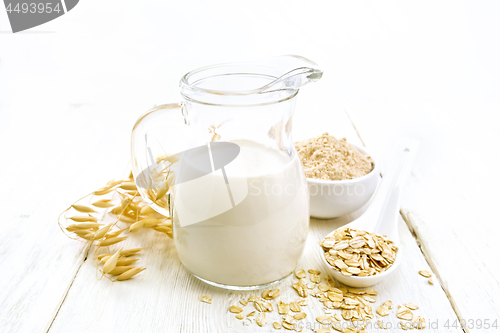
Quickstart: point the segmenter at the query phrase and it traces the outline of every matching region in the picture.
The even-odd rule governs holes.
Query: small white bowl
[[[368,202],[376,190],[380,177],[380,163],[374,159],[373,155],[367,153],[365,149],[351,145],[364,155],[370,155],[374,165],[373,170],[368,174],[358,178],[346,180],[322,180],[307,178],[310,197],[310,213],[311,217],[321,219],[327,219],[334,218],[351,213],[359,209]]]

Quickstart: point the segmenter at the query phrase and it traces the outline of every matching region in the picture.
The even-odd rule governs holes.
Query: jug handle
[[[138,190],[144,201],[157,212],[168,217],[172,217],[172,206],[170,202],[171,185],[173,180],[175,161],[170,161],[169,157],[178,152],[185,150],[188,142],[188,125],[183,110],[183,105],[179,103],[158,105],[141,116],[134,125],[131,136],[131,149],[132,171]]]

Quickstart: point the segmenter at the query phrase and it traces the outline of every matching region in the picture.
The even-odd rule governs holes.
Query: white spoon
[[[354,287],[368,287],[376,284],[395,271],[399,265],[402,259],[398,230],[398,220],[400,205],[399,200],[403,185],[410,173],[419,145],[418,141],[411,139],[401,139],[397,144],[387,165],[380,184],[369,207],[365,213],[357,219],[350,223],[338,229],[348,228],[347,227],[384,235],[387,235],[388,239],[394,242],[398,249],[394,263],[389,269],[379,274],[365,277],[351,276],[347,276],[332,268],[322,253],[322,257],[335,279],[346,285]],[[325,237],[333,235],[334,230]]]

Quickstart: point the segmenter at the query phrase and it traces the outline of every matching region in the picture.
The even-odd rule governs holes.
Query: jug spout
[[[268,65],[273,65],[282,69],[285,73],[279,77],[259,89],[259,93],[263,93],[286,89],[297,90],[308,83],[317,81],[322,78],[323,72],[318,67],[318,65],[309,59],[295,55],[287,55],[274,58],[270,60]]]

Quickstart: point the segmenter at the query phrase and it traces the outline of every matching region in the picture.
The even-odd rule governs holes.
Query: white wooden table
[[[172,3],[150,1],[145,7],[133,1],[109,1],[85,0],[65,16],[27,32],[10,35],[3,11],[0,15],[0,177],[2,184],[0,230],[0,332],[255,332],[257,325],[246,327],[227,311],[230,305],[252,293],[229,292],[208,286],[189,275],[178,260],[173,242],[165,236],[141,231],[127,240],[127,245],[144,247],[140,262],[148,269],[130,281],[115,284],[105,279],[98,280],[86,246],[66,238],[57,227],[57,215],[76,199],[128,171],[130,130],[136,118],[153,105],[178,100],[177,83],[181,75],[193,68],[217,62],[254,59],[285,53],[299,53],[321,63],[326,73],[322,80],[299,93],[293,135],[298,140],[327,132],[365,146],[384,161],[394,141],[401,136],[419,139],[422,146],[405,192],[401,211],[400,232],[405,261],[394,275],[374,288],[379,291],[376,306],[388,299],[396,305],[412,301],[421,308],[414,313],[427,318],[427,332],[496,332],[495,328],[484,329],[485,319],[499,324],[500,272],[495,246],[500,234],[497,214],[499,149],[497,79],[496,49],[488,49],[488,41],[474,38],[491,30],[483,21],[493,23],[490,8],[450,2],[417,5],[389,4],[319,4],[310,16],[313,7],[287,2],[256,3],[243,10],[231,1]],[[316,243],[327,233],[363,212],[331,220],[312,220],[307,247],[299,266],[324,271]],[[284,301],[297,299],[289,278],[280,287]],[[315,299],[309,307],[307,321],[312,321],[321,311]],[[433,272],[433,287],[417,273],[424,268]],[[211,305],[198,301],[204,293],[214,297]],[[467,320],[467,328],[453,327],[455,320]],[[393,309],[389,317],[394,324],[398,323]],[[269,323],[263,331],[273,331]]]

